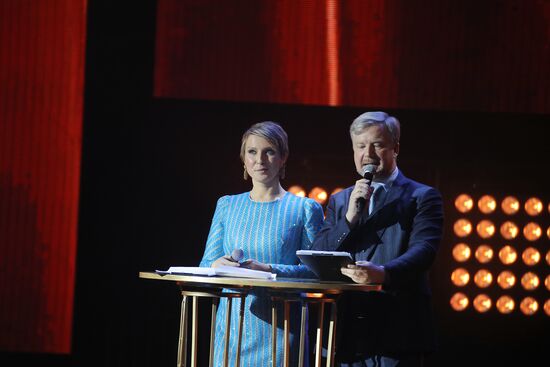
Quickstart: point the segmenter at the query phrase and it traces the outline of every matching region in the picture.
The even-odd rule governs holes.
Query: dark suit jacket
[[[443,207],[441,195],[438,190],[408,179],[400,171],[384,199],[376,203],[371,215],[364,214],[355,228],[351,231],[345,218],[352,186],[332,196],[329,201],[324,225],[313,243],[313,250],[348,251],[358,260],[367,260],[385,267],[386,279],[381,292],[347,293],[338,302],[339,315],[338,322],[337,360],[348,361],[359,359],[361,355],[381,354],[398,355],[402,353],[432,351],[435,347],[435,335],[431,307],[431,294],[428,278],[428,272],[435,258],[443,230]]]

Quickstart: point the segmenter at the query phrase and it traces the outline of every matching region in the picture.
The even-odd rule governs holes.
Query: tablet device
[[[351,279],[342,274],[340,269],[348,264],[353,264],[354,260],[349,252],[332,251],[299,250],[297,250],[296,254],[299,259],[304,264],[321,280],[334,281],[351,281]]]

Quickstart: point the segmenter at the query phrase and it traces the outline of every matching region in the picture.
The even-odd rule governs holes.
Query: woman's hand
[[[272,269],[270,265],[266,264],[265,264],[254,259],[247,259],[241,263],[241,267],[248,268],[248,269],[264,271],[268,272],[272,272]]]
[[[221,266],[228,266],[239,267],[240,265],[238,261],[233,260],[231,256],[230,255],[226,255],[219,258],[212,263],[211,267],[214,268]]]

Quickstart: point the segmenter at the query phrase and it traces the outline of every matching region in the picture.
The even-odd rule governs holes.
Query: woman
[[[279,181],[285,176],[285,165],[289,154],[287,134],[279,124],[269,121],[254,124],[242,136],[240,157],[244,164],[244,180],[250,178],[252,182],[252,191],[234,195],[223,196],[218,200],[200,267],[215,267],[223,265],[239,266],[276,273],[278,277],[314,277],[304,265],[300,265],[295,250],[310,248],[315,235],[321,227],[323,220],[323,212],[321,206],[312,199],[299,197],[285,191]],[[246,297],[241,353],[241,362],[243,366],[270,366],[272,362],[271,337],[271,300],[264,291],[256,291]],[[223,361],[225,326],[226,300],[222,297],[217,317],[215,348],[215,365],[221,365]],[[238,325],[240,301],[233,302],[229,351],[229,364],[234,364],[237,345],[237,331],[232,329]],[[291,331],[290,343],[291,347],[290,355],[291,365],[297,365],[299,334],[299,327]],[[279,328],[277,342],[277,365],[283,361],[283,333]],[[242,249],[246,260],[239,264],[230,257],[234,249]],[[293,326],[299,325],[299,320],[294,320]],[[298,310],[290,314],[300,314]]]

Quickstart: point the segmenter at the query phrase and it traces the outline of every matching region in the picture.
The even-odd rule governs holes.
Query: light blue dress
[[[300,264],[295,252],[300,249],[310,249],[315,235],[320,229],[324,220],[322,207],[312,199],[299,197],[287,192],[281,199],[271,202],[256,202],[251,200],[248,192],[236,195],[224,196],[218,200],[200,267],[209,267],[217,259],[225,255],[230,255],[235,248],[241,248],[244,253],[243,259],[251,258],[271,265],[278,278],[287,277],[312,278],[315,276],[304,266]],[[259,290],[246,296],[241,353],[241,366],[272,366],[271,334],[271,301],[265,291]],[[218,310],[216,322],[215,357],[215,366],[221,366],[223,362],[225,327],[226,299],[222,298]],[[290,365],[297,365],[299,336],[299,304],[291,309],[291,315],[297,319],[291,321],[292,329],[290,334]],[[229,365],[234,365],[237,347],[238,319],[240,300],[234,300],[232,306],[231,328],[229,352]],[[279,327],[277,342],[277,365],[281,365],[283,356],[283,331]],[[282,312],[277,319],[282,321]]]

